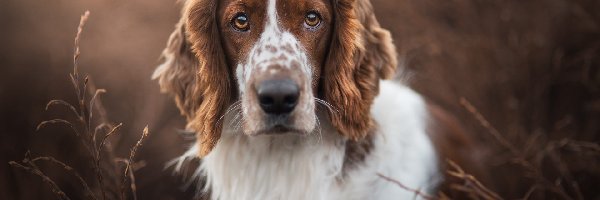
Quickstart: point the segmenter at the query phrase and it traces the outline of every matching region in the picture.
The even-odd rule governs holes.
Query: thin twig
[[[126,189],[125,184],[127,180],[128,174],[131,169],[131,164],[139,147],[141,146],[144,140],[148,135],[149,134],[148,127],[147,125],[143,130],[143,133],[140,138],[130,151],[130,153],[129,158],[126,164],[122,182],[121,187],[121,199],[124,200],[125,198],[125,193]]]
[[[55,182],[38,169],[34,167],[28,167],[20,164],[14,161],[11,161],[8,163],[14,167],[20,168],[28,172],[41,178],[46,184],[50,186],[50,188],[56,196],[58,199],[65,200],[70,200],[70,199]]]
[[[86,11],[80,18],[80,22],[77,29],[77,33],[74,42],[73,68],[73,72],[71,75],[71,80],[75,88],[78,101],[80,109],[80,118],[87,133],[88,144],[84,146],[90,147],[94,147],[95,153],[92,153],[95,162],[94,169],[96,173],[98,184],[100,188],[102,195],[102,199],[106,200],[106,193],[103,181],[102,173],[99,164],[100,157],[100,153],[95,143],[94,135],[91,131],[90,125],[91,123],[89,115],[86,122],[86,111],[91,112],[85,108],[85,100],[87,85],[89,79],[86,75],[83,82],[83,88],[80,88],[79,80],[79,65],[78,61],[81,54],[80,49],[80,43],[81,35],[84,29],[85,24],[89,18],[90,12]]]
[[[97,89],[94,94],[90,101],[88,120],[90,122],[88,125],[88,129],[91,130],[91,124],[93,116],[94,104],[97,97],[101,94],[106,93],[106,90],[102,89]],[[94,133],[92,137],[93,144],[96,145],[96,133],[98,133],[94,131]]]
[[[95,99],[94,102],[93,106],[90,106],[90,109],[95,109],[98,113],[100,118],[100,122],[106,123],[109,121],[107,116],[107,112],[102,103],[99,96],[92,99]],[[97,91],[98,89],[95,84],[92,78],[90,78],[88,85],[88,86],[90,89],[89,95],[94,95],[96,94],[91,92],[93,91]],[[103,92],[103,93],[107,93],[105,89],[99,89],[104,91]]]
[[[87,183],[82,177],[75,169],[68,165],[58,160],[53,157],[37,157],[32,159],[31,158],[31,162],[35,162],[39,160],[48,161],[52,162],[60,166],[64,169],[70,172],[71,172],[71,174],[75,176],[84,188],[88,195],[91,199],[97,199],[95,195],[90,188]]]
[[[38,131],[42,128],[50,124],[63,124],[69,126],[73,131],[76,135],[76,136],[80,136],[80,134],[79,132],[72,123],[66,120],[62,119],[51,119],[53,120],[49,120],[41,122],[36,128],[36,131]]]
[[[514,158],[514,162],[522,167],[530,173],[532,178],[536,179],[537,182],[541,184],[542,188],[544,188],[560,196],[564,199],[573,199],[570,195],[569,196],[562,186],[555,184],[544,176],[540,170],[540,166],[534,165],[526,159],[524,151],[521,151],[513,145],[505,138],[500,134],[498,130],[491,125],[487,120],[469,101],[464,98],[460,98],[460,104],[476,118],[484,128],[486,128],[491,135],[505,148],[508,149]],[[453,174],[456,175],[461,175],[459,174]]]
[[[75,116],[79,118],[80,117],[79,114],[74,106],[67,102],[63,100],[52,100],[48,102],[45,108],[46,112],[51,106],[60,105],[62,105],[70,109],[75,115]]]
[[[483,127],[487,129],[492,136],[502,145],[512,153],[514,154],[518,154],[519,150],[514,146],[500,134],[498,130],[490,124],[485,117],[467,100],[463,97],[461,97],[460,100],[460,104],[468,110],[480,123]]]
[[[84,27],[86,23],[89,18],[90,13],[91,12],[87,11],[81,16],[79,25],[77,29],[77,32],[74,43],[75,43],[75,47],[73,60],[74,64],[74,69],[73,74],[77,75],[78,73],[78,61],[80,54],[80,50],[79,45],[80,37],[82,33]]]
[[[450,160],[447,160],[447,163],[451,166],[451,170],[447,171],[448,174],[452,176],[460,179],[465,181],[468,187],[463,188],[465,189],[469,189],[474,190],[473,194],[474,193],[483,198],[483,199],[492,200],[498,200],[502,199],[499,195],[489,189],[473,176],[469,174],[465,173],[465,172],[459,165],[454,162]],[[452,187],[457,189],[456,185]],[[463,190],[466,191],[471,191],[469,190]]]
[[[106,144],[107,139],[112,135],[114,134],[122,127],[123,123],[121,123],[111,129],[111,131],[110,131],[105,135],[101,141],[99,148],[99,152],[101,152]]]
[[[136,181],[135,176],[133,172],[137,170],[145,165],[146,164],[142,162],[138,163],[129,163],[129,161],[125,159],[118,159],[115,161],[124,163],[126,165],[131,165],[132,170],[129,170],[128,176],[130,180],[130,185],[131,191],[133,198],[133,200],[137,200],[137,192]]]
[[[424,193],[419,190],[413,189],[407,186],[406,186],[399,181],[392,178],[386,176],[380,173],[377,173],[377,176],[387,181],[391,182],[395,184],[403,189],[413,193],[418,196],[424,198],[422,199],[432,200],[437,199],[434,197]]]

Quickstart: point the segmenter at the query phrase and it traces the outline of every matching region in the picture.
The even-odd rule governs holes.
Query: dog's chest
[[[234,136],[222,138],[219,145],[210,155],[203,159],[201,168],[206,175],[212,199],[338,199],[343,190],[345,184],[342,180],[342,168],[344,161],[345,145],[342,139],[327,135],[316,136],[308,138],[295,136],[289,137],[272,137],[250,138],[242,136]]]

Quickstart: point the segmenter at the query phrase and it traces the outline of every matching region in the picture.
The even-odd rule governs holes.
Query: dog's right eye
[[[249,25],[249,21],[247,15],[244,13],[239,13],[231,20],[231,24],[234,29],[238,31],[244,32],[249,30],[250,26]]]

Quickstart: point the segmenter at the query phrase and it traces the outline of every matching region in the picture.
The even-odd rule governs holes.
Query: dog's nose
[[[281,80],[267,80],[260,83],[257,88],[257,93],[259,101],[260,106],[266,113],[271,114],[285,114],[290,113],[294,109],[297,104],[299,95],[299,87],[294,81],[287,79]]]

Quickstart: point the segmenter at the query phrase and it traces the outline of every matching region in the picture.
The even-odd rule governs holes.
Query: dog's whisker
[[[224,117],[232,111],[236,109],[240,106],[241,106],[241,100],[234,102],[219,119],[216,124],[220,123]]]
[[[224,115],[225,115],[230,112],[236,109],[241,105],[242,101],[240,100],[239,100],[235,102],[231,105],[229,107]]]
[[[212,131],[214,132],[218,128],[220,123],[222,123],[223,119],[232,111],[237,109],[240,105],[241,107],[241,100],[234,102],[233,104],[229,106],[225,113],[219,118],[215,124],[215,125]]]
[[[322,105],[326,107],[330,112],[333,111],[335,111],[338,115],[340,112],[340,111],[332,105],[326,101],[318,98],[314,98],[317,103]]]
[[[238,110],[237,114],[236,112],[234,118],[229,122],[229,126],[232,127],[233,127],[234,122],[238,122],[237,121],[242,115],[242,114],[241,110]]]
[[[325,106],[329,109],[334,110],[337,112],[338,112],[340,111],[336,111],[338,110],[332,107],[334,106],[324,100],[317,98],[315,98],[315,101],[320,104]]]
[[[245,118],[240,111],[239,116],[240,116],[239,121],[238,119],[234,128],[234,132],[238,133],[240,129],[243,125],[243,120],[244,122]]]
[[[229,122],[229,128],[231,128],[234,132],[236,129],[236,128],[240,121],[243,116],[242,115],[242,111],[240,110],[236,110],[238,111],[234,113],[235,115]]]
[[[317,116],[316,115],[316,119],[317,127],[316,127],[318,130],[318,137],[317,144],[323,143],[322,142],[322,128],[319,117]]]

